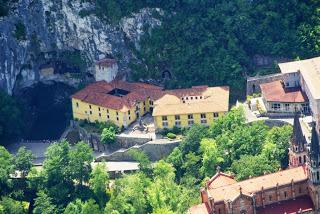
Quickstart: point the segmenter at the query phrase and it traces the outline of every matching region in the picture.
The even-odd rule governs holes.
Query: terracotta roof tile
[[[85,88],[72,95],[72,98],[78,99],[84,102],[100,106],[117,110],[125,109],[133,107],[137,101],[143,101],[147,99],[148,96],[152,98],[157,96],[161,96],[162,92],[162,88],[157,86],[145,84],[146,83],[130,83],[122,81],[112,81],[110,84],[105,81],[99,81],[89,85]],[[122,89],[130,92],[127,95],[120,97],[108,94],[111,91],[116,88]]]
[[[304,181],[307,180],[307,175],[306,170],[304,166],[300,166],[298,167],[289,169],[257,177],[246,180],[239,182],[234,183],[230,181],[230,183],[226,182],[226,185],[221,185],[219,179],[216,178],[210,185],[208,190],[210,194],[215,200],[215,202],[227,200],[232,200],[236,198],[240,193],[240,187],[242,188],[242,192],[248,195],[256,192],[261,191],[262,187],[266,190],[267,189],[275,187],[278,183],[279,186],[283,185],[290,184],[292,179],[296,182]],[[214,184],[216,179],[219,183],[219,185]],[[220,176],[226,177],[222,173]]]
[[[227,174],[220,172],[218,173],[210,179],[207,183],[208,186],[213,189],[216,188],[233,184],[238,182],[233,178],[233,177]]]
[[[290,214],[295,214],[299,212],[300,210],[303,211],[312,211],[313,209],[313,203],[310,197],[308,196],[300,196],[302,197],[297,197],[294,201],[293,199],[291,200],[284,201],[278,204],[278,203],[267,205],[263,208],[264,207],[261,207],[257,209],[257,213],[262,214],[281,214],[285,213]]]
[[[299,103],[308,102],[308,98],[304,92],[302,92],[300,87],[290,88],[284,88],[281,82],[282,81],[276,81],[274,82],[261,84],[260,86],[262,94],[262,96],[267,100],[265,101],[274,102],[278,102],[295,103]]]
[[[210,209],[207,203],[201,203],[203,204],[196,205],[192,207],[188,210],[188,214],[207,214],[211,213],[209,211]]]
[[[217,112],[227,112],[229,108],[229,87],[215,87],[201,86],[191,87],[193,88],[184,89],[168,90],[164,91],[164,95],[159,99],[155,102],[155,106],[153,112],[153,116],[170,115],[185,114]]]
[[[106,59],[102,59],[96,62],[96,65],[108,67],[113,65],[117,63],[118,62],[114,59],[108,58],[104,58]]]

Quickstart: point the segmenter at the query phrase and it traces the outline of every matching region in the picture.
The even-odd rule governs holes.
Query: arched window
[[[299,164],[303,163],[302,162],[302,159],[300,155],[299,157]]]

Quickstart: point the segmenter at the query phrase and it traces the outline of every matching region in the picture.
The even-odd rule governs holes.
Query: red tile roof
[[[214,198],[215,202],[227,200],[233,200],[239,196],[241,187],[242,192],[248,195],[261,191],[262,188],[267,189],[274,188],[277,184],[280,186],[286,185],[291,183],[291,181],[296,182],[301,182],[307,180],[307,173],[304,165],[298,167],[292,168],[265,175],[256,177],[238,182],[235,182],[228,178],[222,173],[219,173],[217,178],[210,182],[208,190],[211,196]]]
[[[162,92],[162,88],[157,86],[152,85],[143,83],[132,83],[121,81],[112,81],[110,84],[105,81],[99,81],[89,85],[85,88],[79,91],[70,97],[78,99],[84,102],[112,109],[119,110],[125,108],[132,108],[137,101],[145,101],[149,97],[152,99],[154,99],[161,96]],[[108,94],[111,91],[116,88],[122,89],[130,92],[126,96],[120,97]]]
[[[207,183],[207,185],[211,188],[216,188],[237,183],[237,181],[231,176],[227,174],[220,172],[217,173],[217,174],[210,179]]]
[[[284,201],[279,204],[277,203],[268,205],[263,208],[264,207],[261,207],[257,209],[257,213],[262,214],[285,214],[283,213],[290,214],[294,214],[298,213],[299,210],[304,211],[312,211],[314,206],[313,205],[311,198],[308,196],[302,196],[292,200]]]
[[[210,212],[210,208],[208,204],[206,203],[201,203],[203,204],[196,205],[192,207],[188,210],[188,214],[209,214]]]
[[[102,59],[96,62],[96,65],[108,67],[113,65],[117,63],[118,62],[114,59],[106,58],[104,59]]]
[[[275,81],[275,82],[261,84],[260,86],[262,94],[263,97],[269,102],[276,102],[295,103],[299,103],[308,102],[308,99],[305,93],[301,91],[301,87],[289,88],[284,88],[283,84],[279,81]]]

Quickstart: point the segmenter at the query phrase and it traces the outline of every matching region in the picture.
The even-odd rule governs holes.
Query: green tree
[[[40,180],[36,177],[37,173],[30,174],[30,186],[40,186],[40,188],[44,188],[49,197],[52,198],[54,204],[64,208],[68,203],[76,198],[84,198],[86,199],[90,197],[89,187],[86,185],[81,185],[85,182],[86,184],[89,180],[92,169],[91,168],[91,163],[93,159],[92,151],[87,144],[80,142],[73,147],[72,148],[66,140],[62,140],[62,141],[49,146],[46,153],[46,157],[43,166],[43,170],[40,174],[41,179]]]
[[[112,128],[114,127],[110,127],[108,128],[104,128],[101,135],[101,142],[103,143],[110,144],[115,142],[116,136],[116,131]]]
[[[35,205],[34,203],[35,208],[33,209],[33,213],[36,214],[53,214],[58,213],[57,210],[56,206],[53,204],[52,200],[45,192],[41,191],[39,193],[38,191],[37,197],[35,200]]]
[[[99,204],[100,208],[103,208],[105,205],[107,201],[107,197],[106,190],[108,185],[109,179],[108,173],[105,171],[107,170],[105,164],[103,163],[101,164],[97,164],[90,176],[90,182],[89,180],[90,187],[94,193]]]
[[[88,182],[90,176],[91,168],[91,162],[93,161],[93,157],[92,150],[87,144],[83,142],[80,142],[75,145],[75,148],[71,149],[69,152],[69,170],[71,174],[72,179],[76,180],[76,181],[82,185],[84,181],[85,182]]]
[[[292,134],[293,128],[292,130],[292,126],[288,125],[280,127],[274,127],[270,130],[268,132],[266,138],[266,143],[272,144],[276,145],[276,149],[273,155],[275,159],[279,161],[281,165],[282,169],[287,167],[289,162],[288,157],[288,151],[290,138]]]
[[[88,199],[90,200],[86,201],[83,205],[81,214],[93,214],[91,213],[100,214],[104,213],[100,210],[99,205],[97,205],[95,201],[92,199]]]
[[[24,177],[28,174],[30,170],[33,165],[32,162],[34,158],[34,156],[30,150],[28,150],[24,147],[21,147],[19,148],[14,160],[14,164],[15,170],[17,170],[21,172],[21,176]]]
[[[66,214],[101,214],[103,213],[93,199],[89,199],[88,201],[83,202],[79,199],[76,199],[76,201],[69,203],[67,207],[65,209],[63,213]]]
[[[154,211],[163,209],[170,210],[177,210],[179,202],[180,194],[181,189],[174,181],[175,176],[174,169],[171,164],[169,164],[162,160],[161,160],[155,164],[154,169],[154,177],[153,184],[147,188],[147,197],[149,202],[151,206]]]
[[[0,89],[0,142],[3,142],[3,139],[16,137],[20,135],[22,133],[23,127],[22,117],[21,110],[14,98],[10,96]]]
[[[14,172],[13,161],[13,159],[10,153],[2,146],[0,146],[0,188],[0,195],[3,195],[7,190],[8,192],[9,178],[10,174]]]
[[[199,153],[200,141],[208,134],[207,129],[206,127],[201,125],[195,124],[189,129],[185,137],[181,143],[181,144],[180,148],[183,154],[186,154],[190,152],[190,151],[194,152],[198,154]]]
[[[216,167],[222,163],[224,161],[223,156],[218,150],[217,144],[216,144],[215,140],[211,139],[203,139],[200,144],[200,149],[202,152],[203,153],[202,157],[202,165],[200,169],[200,171],[203,175],[205,177],[210,177],[214,175]]]
[[[142,151],[135,149],[130,149],[129,152],[133,159],[139,163],[139,169],[144,173],[147,175],[151,175],[152,168],[151,163],[151,162],[146,154]]]
[[[227,131],[232,131],[232,132],[239,127],[243,127],[244,126],[246,121],[245,120],[244,109],[241,107],[237,108],[232,108],[225,116],[221,117],[220,117],[212,123],[210,127],[209,132],[211,138],[215,138],[220,135]]]
[[[83,207],[82,201],[80,199],[76,199],[75,201],[69,203],[65,209],[64,212],[64,214],[81,214],[82,210],[82,205]]]
[[[58,204],[66,204],[71,195],[74,190],[73,182],[69,166],[70,160],[69,151],[70,153],[70,146],[67,141],[63,141],[52,145],[48,147],[46,154],[46,158],[43,165],[43,174],[45,186],[48,190],[48,195]]]
[[[14,200],[8,197],[3,197],[0,201],[0,208],[1,206],[0,212],[1,214],[1,209],[4,214],[23,214],[27,213],[24,209],[22,203]]]
[[[145,194],[145,190],[148,185],[149,187],[149,180],[144,174],[138,173],[139,174],[126,175],[122,178],[116,180],[114,186],[111,196],[111,198],[106,205],[105,209],[105,213],[126,213],[130,214],[139,213],[146,213],[147,205]]]
[[[274,160],[268,160],[265,156],[261,155],[252,156],[246,155],[245,155],[240,158],[241,159],[232,163],[231,169],[236,175],[236,179],[239,180],[243,180],[248,178],[251,177],[262,175],[265,173],[269,173],[277,171],[277,170],[280,166],[278,162]]]

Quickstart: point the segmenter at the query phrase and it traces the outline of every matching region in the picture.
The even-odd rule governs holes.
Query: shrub
[[[164,128],[158,132],[160,133],[159,134],[163,135],[161,136],[166,136],[170,131],[168,128]]]
[[[172,133],[177,134],[181,134],[182,133],[182,129],[180,127],[174,126],[171,131]]]
[[[175,139],[176,138],[176,134],[169,132],[168,134],[167,132],[167,137],[170,139]]]
[[[119,127],[114,123],[112,121],[108,121],[106,122],[97,122],[96,125],[97,123],[97,128],[102,131],[104,128],[110,128],[112,127],[116,133],[119,133],[120,131]]]
[[[116,131],[112,128],[114,127],[110,127],[108,128],[104,128],[101,135],[101,143],[110,144],[115,142],[116,136]]]
[[[24,25],[21,21],[15,24],[15,29],[16,27],[14,34],[15,38],[20,41],[22,40],[26,40],[26,30]]]
[[[82,19],[83,18],[92,14],[93,12],[94,11],[83,9],[79,11],[79,15]]]

